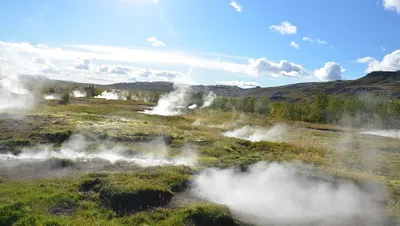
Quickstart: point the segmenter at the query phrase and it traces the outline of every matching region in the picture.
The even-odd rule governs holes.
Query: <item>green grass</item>
[[[185,187],[193,171],[198,171],[205,167],[240,167],[245,170],[249,165],[260,161],[275,162],[299,162],[317,166],[324,173],[354,181],[376,181],[386,183],[390,194],[390,202],[388,206],[392,215],[400,218],[400,163],[400,140],[371,136],[355,135],[345,139],[341,128],[331,125],[283,121],[254,114],[242,114],[235,112],[224,112],[202,109],[182,116],[164,117],[136,113],[149,105],[141,102],[105,100],[80,98],[71,100],[70,105],[61,105],[56,102],[43,102],[32,112],[24,118],[10,120],[0,120],[2,131],[0,135],[0,144],[17,151],[24,147],[47,143],[60,144],[69,138],[71,134],[82,133],[104,139],[109,143],[115,142],[135,151],[141,146],[137,142],[150,141],[158,136],[166,138],[172,156],[188,146],[195,147],[199,156],[199,165],[193,169],[185,167],[159,167],[142,169],[134,168],[132,172],[114,173],[94,173],[87,175],[73,175],[63,178],[18,181],[6,179],[0,180],[0,225],[8,225],[12,223],[20,225],[184,225],[188,222],[201,221],[207,225],[219,225],[223,222],[231,222],[229,211],[224,207],[207,203],[196,204],[172,209],[150,203],[152,208],[133,206],[121,204],[121,200],[130,200],[147,205],[140,197],[159,202],[161,198],[167,200]],[[247,125],[271,126],[277,123],[285,123],[289,125],[284,142],[251,142],[239,139],[224,137],[221,132]],[[80,190],[81,184],[94,182],[97,178],[100,182],[89,191]],[[56,207],[71,208],[71,214],[63,215],[53,214]],[[201,121],[201,125],[192,125],[197,120]]]
[[[123,204],[133,200],[136,205],[140,205],[143,201],[143,211],[147,208],[144,204],[148,204],[148,197],[153,198],[149,192],[155,192],[157,200],[162,194],[169,194],[171,195],[185,187],[191,173],[190,169],[186,167],[155,167],[127,173],[94,173],[87,175],[76,177],[22,181],[6,181],[0,184],[0,225],[10,225],[14,223],[18,225],[26,225],[33,222],[36,224],[47,224],[54,223],[62,225],[93,225],[105,222],[111,225],[116,222],[122,223],[124,216],[118,217],[121,212],[114,207],[120,208]],[[95,187],[82,188],[82,184],[87,183],[97,178],[100,181],[93,193],[88,192]],[[61,207],[67,207],[72,210],[68,210],[55,211]],[[151,211],[144,214],[152,215]],[[128,199],[118,199],[119,196]],[[135,194],[134,200],[130,195]],[[124,217],[128,219],[129,215]],[[63,211],[67,213],[63,215]]]

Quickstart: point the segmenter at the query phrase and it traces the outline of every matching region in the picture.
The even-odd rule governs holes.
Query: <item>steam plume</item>
[[[86,97],[86,93],[79,90],[74,90],[72,93],[72,94],[75,98],[79,98]]]
[[[100,95],[94,97],[99,99],[114,100],[126,100],[126,97],[121,96],[120,94],[114,91],[108,92],[109,91],[105,91]]]
[[[62,99],[58,96],[53,94],[49,95],[46,95],[45,98],[47,100],[55,100]]]
[[[205,96],[204,102],[201,108],[207,108],[211,106],[213,102],[216,97],[216,94],[215,93],[211,91],[206,97]]]
[[[197,157],[196,152],[192,149],[183,148],[181,154],[174,157],[169,157],[169,149],[163,141],[159,140],[144,144],[142,146],[138,151],[133,153],[125,148],[117,144],[110,145],[110,142],[104,142],[96,140],[91,142],[86,139],[84,135],[74,135],[67,141],[62,144],[60,150],[56,150],[52,145],[44,145],[34,148],[29,148],[23,149],[19,155],[14,155],[10,153],[6,154],[0,154],[0,160],[43,161],[54,158],[57,159],[66,159],[74,161],[87,162],[95,160],[104,160],[112,163],[121,162],[119,161],[135,164],[143,167],[165,165],[186,165],[193,166],[197,161]],[[94,145],[98,146],[94,149],[90,149]]]
[[[371,131],[364,131],[359,133],[361,134],[365,134],[378,136],[385,137],[396,138],[400,138],[400,131],[398,130],[373,130]]]
[[[280,141],[284,140],[284,136],[286,132],[286,126],[281,124],[277,124],[270,128],[269,129],[261,127],[256,127],[248,126],[248,125],[238,129],[229,131],[223,133],[223,135],[229,137],[233,137],[248,140],[253,142],[266,141]]]
[[[191,193],[202,199],[228,206],[232,212],[249,222],[264,225],[357,225],[353,222],[361,219],[362,225],[381,225],[381,213],[377,210],[381,208],[378,203],[383,198],[377,194],[371,194],[352,184],[338,181],[332,182],[307,175],[298,173],[297,167],[292,165],[268,164],[262,162],[251,166],[247,172],[239,172],[234,169],[206,169],[193,179]]]
[[[184,86],[179,86],[177,89],[167,94],[161,96],[161,97],[158,101],[157,105],[151,110],[146,110],[140,113],[142,113],[151,115],[172,116],[183,114],[182,113],[181,109],[185,108],[184,106],[186,105],[187,99],[188,88]]]
[[[5,76],[0,74],[0,113],[3,113],[11,111],[16,111],[27,110],[33,107],[34,99],[34,95],[27,89],[24,86],[19,79],[17,75]]]

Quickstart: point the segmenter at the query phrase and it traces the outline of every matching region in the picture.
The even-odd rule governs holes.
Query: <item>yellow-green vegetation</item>
[[[208,225],[219,225],[227,223],[234,225],[233,220],[226,208],[212,204],[198,204],[172,209],[157,208],[172,198],[173,193],[184,188],[190,176],[190,169],[185,167],[159,167],[139,170],[135,172],[117,173],[95,173],[84,176],[70,177],[55,179],[46,179],[31,181],[7,181],[0,184],[0,225],[122,225],[184,225],[190,221],[206,223]],[[140,211],[140,213],[131,215],[127,213],[135,213]]]
[[[194,147],[197,151],[199,163],[194,167],[173,167],[131,168],[125,172],[109,172],[106,168],[101,172],[57,178],[17,180],[6,178],[0,179],[0,225],[192,225],[236,225],[235,221],[226,207],[208,203],[182,204],[169,206],[176,194],[184,190],[193,174],[206,167],[240,167],[243,171],[250,165],[260,161],[275,162],[293,162],[310,164],[327,174],[355,181],[379,181],[387,184],[390,194],[389,208],[393,216],[400,216],[400,141],[397,139],[357,134],[337,125],[297,121],[290,121],[290,118],[267,115],[256,112],[222,111],[216,108],[190,111],[183,115],[170,117],[154,116],[138,113],[155,104],[136,100],[109,100],[71,97],[69,104],[61,104],[57,101],[43,101],[37,105],[35,109],[24,117],[12,119],[0,119],[0,153],[11,151],[18,154],[23,148],[51,143],[59,146],[74,133],[90,134],[98,139],[113,142],[133,150],[140,147],[139,143],[149,142],[156,138],[163,138],[172,156],[187,146]],[[256,142],[226,137],[221,133],[247,125],[268,127],[282,122],[287,125],[285,137],[278,142],[263,141]]]

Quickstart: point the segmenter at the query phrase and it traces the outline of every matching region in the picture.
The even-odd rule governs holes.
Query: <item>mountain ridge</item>
[[[267,97],[278,100],[284,98],[297,99],[312,96],[318,93],[339,94],[346,94],[344,95],[376,92],[386,94],[393,97],[400,98],[400,71],[374,71],[361,78],[353,80],[342,80],[323,82],[312,82],[298,83],[273,87],[267,87],[241,88],[236,86],[218,85],[191,85],[190,88],[196,92],[207,92],[212,91],[218,95],[233,97]],[[169,92],[175,89],[174,83],[170,82],[156,81],[158,82],[144,82],[122,83],[116,83],[108,85],[95,85],[107,89],[120,89],[134,91],[148,91]],[[88,83],[69,82],[56,80],[50,80],[43,82],[48,85],[57,83],[61,83],[78,86],[81,85],[88,85]]]

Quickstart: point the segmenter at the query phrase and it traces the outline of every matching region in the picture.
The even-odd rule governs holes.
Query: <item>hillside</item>
[[[300,99],[306,97],[312,96],[318,93],[339,94],[357,94],[365,92],[377,92],[389,95],[393,97],[400,97],[400,71],[394,72],[379,71],[373,72],[357,80],[342,80],[327,82],[316,82],[300,83],[274,87],[259,87],[248,89],[244,89],[234,86],[215,85],[209,86],[199,85],[191,86],[193,91],[204,92],[212,91],[221,96],[241,97],[245,96],[264,97],[269,97],[274,100],[279,100],[287,98],[294,99]],[[111,89],[121,89],[135,91],[148,91],[169,92],[174,89],[174,84],[170,82],[137,82],[135,83],[119,83],[108,85],[97,85],[100,87]],[[50,80],[46,80],[42,82],[46,86],[50,86],[56,84],[66,86],[72,86],[89,85],[72,82]]]
[[[323,82],[316,82],[302,83],[273,87],[259,87],[248,89],[244,89],[234,86],[221,86],[223,85],[208,86],[199,85],[191,87],[195,91],[214,91],[217,95],[228,96],[243,96],[266,97],[270,97],[278,100],[287,97],[296,99],[322,92],[330,94],[356,94],[364,92],[378,92],[388,94],[395,97],[400,97],[400,71],[394,72],[387,72],[379,71],[370,73],[360,79],[354,80]],[[109,88],[137,90],[157,90],[163,92],[167,92],[173,90],[173,83],[157,82],[155,83],[120,83],[106,86]]]

